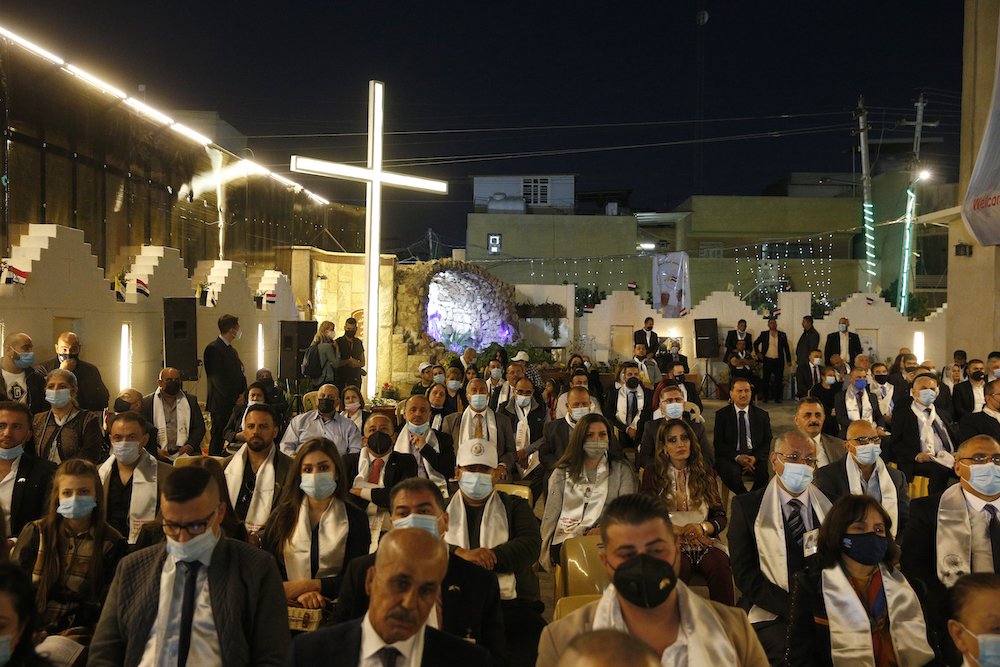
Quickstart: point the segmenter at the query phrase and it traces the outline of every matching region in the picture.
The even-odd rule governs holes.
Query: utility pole
[[[864,104],[863,96],[859,96],[857,115],[859,124],[858,128],[862,174],[863,198],[863,213],[866,268],[866,291],[871,293],[876,275],[874,209],[872,190],[871,170],[869,158],[867,110]]]
[[[899,126],[910,126],[914,127],[913,153],[914,171],[919,168],[920,151],[923,127],[938,127],[940,121],[938,120],[928,122],[924,120],[924,110],[927,104],[926,94],[922,92],[917,101],[913,104],[916,108],[916,120],[910,121],[905,119],[899,122]]]

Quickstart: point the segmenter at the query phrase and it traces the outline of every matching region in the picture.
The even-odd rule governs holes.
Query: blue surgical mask
[[[834,376],[826,376],[824,379],[825,384],[829,386],[830,386],[834,385],[836,381],[836,377]]]
[[[302,473],[300,483],[300,489],[310,497],[316,500],[323,500],[333,495],[337,488],[337,481],[332,472],[318,472],[316,473]]]
[[[684,412],[684,403],[667,403],[663,411],[664,416],[669,419],[678,419],[682,417]]]
[[[97,504],[96,497],[87,495],[76,495],[68,497],[61,497],[56,511],[60,515],[67,519],[79,520],[90,516]]]
[[[437,384],[445,384],[445,375],[443,374],[437,374],[433,376],[433,382]]]
[[[882,561],[886,554],[888,547],[888,538],[883,535],[879,535],[873,532],[859,534],[844,534],[841,543],[841,551],[846,555],[861,564],[872,566]]]
[[[855,389],[859,391],[863,391],[867,386],[867,380],[863,378],[859,378],[854,381],[853,385]]]
[[[29,352],[19,353],[19,356],[13,361],[18,368],[26,369],[32,366],[34,362],[34,352]]]
[[[591,409],[588,407],[577,407],[570,410],[573,421],[579,421],[583,417],[590,414]]]
[[[976,635],[966,628],[963,624],[959,623],[963,630],[978,640],[979,658],[977,659],[967,656],[972,660],[980,667],[1000,667],[1000,634],[986,634]]]
[[[484,394],[474,394],[468,397],[469,403],[472,408],[477,411],[482,411],[487,407],[488,401],[488,396]]]
[[[416,435],[423,435],[427,433],[430,429],[430,421],[423,424],[417,425],[407,421],[407,428],[410,433]]]
[[[439,538],[440,534],[438,527],[438,518],[434,516],[421,514],[411,513],[410,515],[393,521],[392,528],[419,528],[431,533],[434,537]]]
[[[481,500],[486,498],[493,492],[493,484],[491,475],[484,473],[479,473],[463,470],[459,481],[459,485],[462,492],[467,496],[473,500]]]
[[[8,449],[0,448],[0,459],[5,460],[14,460],[23,454],[24,448],[23,444]]]
[[[185,542],[180,542],[173,538],[167,536],[167,551],[175,560],[183,562],[206,561],[214,550],[220,538],[210,526],[204,533],[193,537]]]
[[[490,371],[490,375],[493,380],[500,380],[503,376],[503,370],[499,368],[491,368]]]
[[[452,391],[458,391],[462,385],[461,381],[457,380],[447,380],[447,388]]]
[[[838,331],[842,333],[846,332],[848,328],[849,327],[845,324],[839,324],[838,327]]]
[[[0,667],[4,667],[10,663],[11,655],[12,653],[11,644],[13,637],[9,635],[2,635],[0,638]]]
[[[876,462],[881,452],[881,446],[877,444],[866,444],[862,445],[858,445],[855,450],[855,458],[860,465],[870,465]]]
[[[123,441],[121,442],[112,442],[111,446],[112,454],[117,461],[127,466],[133,465],[140,458],[140,446],[138,441]]]
[[[918,400],[925,406],[930,406],[935,400],[937,396],[937,392],[933,389],[926,388],[920,390]]]
[[[973,464],[969,466],[970,474],[968,481],[971,487],[981,494],[987,496],[992,496],[1000,494],[1000,467],[992,463],[986,463],[982,464]]]
[[[784,462],[784,469],[780,476],[781,482],[788,491],[793,494],[798,494],[804,491],[813,480],[813,467],[803,464]]]
[[[46,401],[56,408],[61,408],[66,406],[71,400],[71,389],[60,389],[54,390],[46,389],[45,395]]]
[[[998,368],[993,370],[993,374],[996,379],[1000,379],[1000,368]]]
[[[530,396],[522,396],[518,395],[515,399],[516,405],[522,408],[527,408],[531,405],[532,397]]]

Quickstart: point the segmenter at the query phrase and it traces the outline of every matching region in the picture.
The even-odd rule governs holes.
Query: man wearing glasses
[[[796,573],[804,568],[807,558],[816,552],[818,530],[831,505],[826,496],[811,483],[817,463],[816,443],[798,430],[787,432],[776,440],[769,458],[775,474],[764,488],[732,498],[732,519],[729,525],[729,542],[734,579],[737,589],[743,593],[738,605],[745,609],[771,664],[779,664],[784,659],[789,616],[790,586]]]
[[[283,665],[290,643],[283,586],[275,563],[268,553],[223,536],[220,526],[225,510],[217,483],[205,468],[185,467],[175,470],[161,486],[162,524],[166,542],[134,552],[120,563],[106,601],[90,649],[89,665],[103,666],[138,665],[216,666],[227,665]]]
[[[886,465],[881,456],[881,439],[871,422],[857,420],[848,427],[846,446],[849,456],[817,469],[815,476],[815,485],[833,502],[847,494],[867,494],[879,501],[892,520],[891,533],[895,536],[901,535],[909,516],[908,486],[903,473]]]

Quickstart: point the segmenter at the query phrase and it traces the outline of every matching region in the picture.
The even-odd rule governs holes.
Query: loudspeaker
[[[197,381],[198,377],[197,310],[197,297],[192,297],[163,298],[163,366],[177,368],[183,381]]]
[[[310,345],[317,331],[318,325],[317,321],[280,321],[280,339],[278,373],[278,379],[297,380],[301,375],[301,366],[305,351]]]
[[[695,333],[696,357],[705,359],[714,358],[719,355],[719,340],[717,319],[695,319]]]

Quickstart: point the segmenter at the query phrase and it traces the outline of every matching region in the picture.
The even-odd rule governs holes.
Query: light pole
[[[912,229],[916,207],[916,193],[914,188],[918,182],[929,179],[931,175],[929,171],[921,170],[909,184],[906,191],[907,199],[904,220],[904,232],[898,298],[900,312],[905,316],[907,311],[911,261],[912,257]]]

